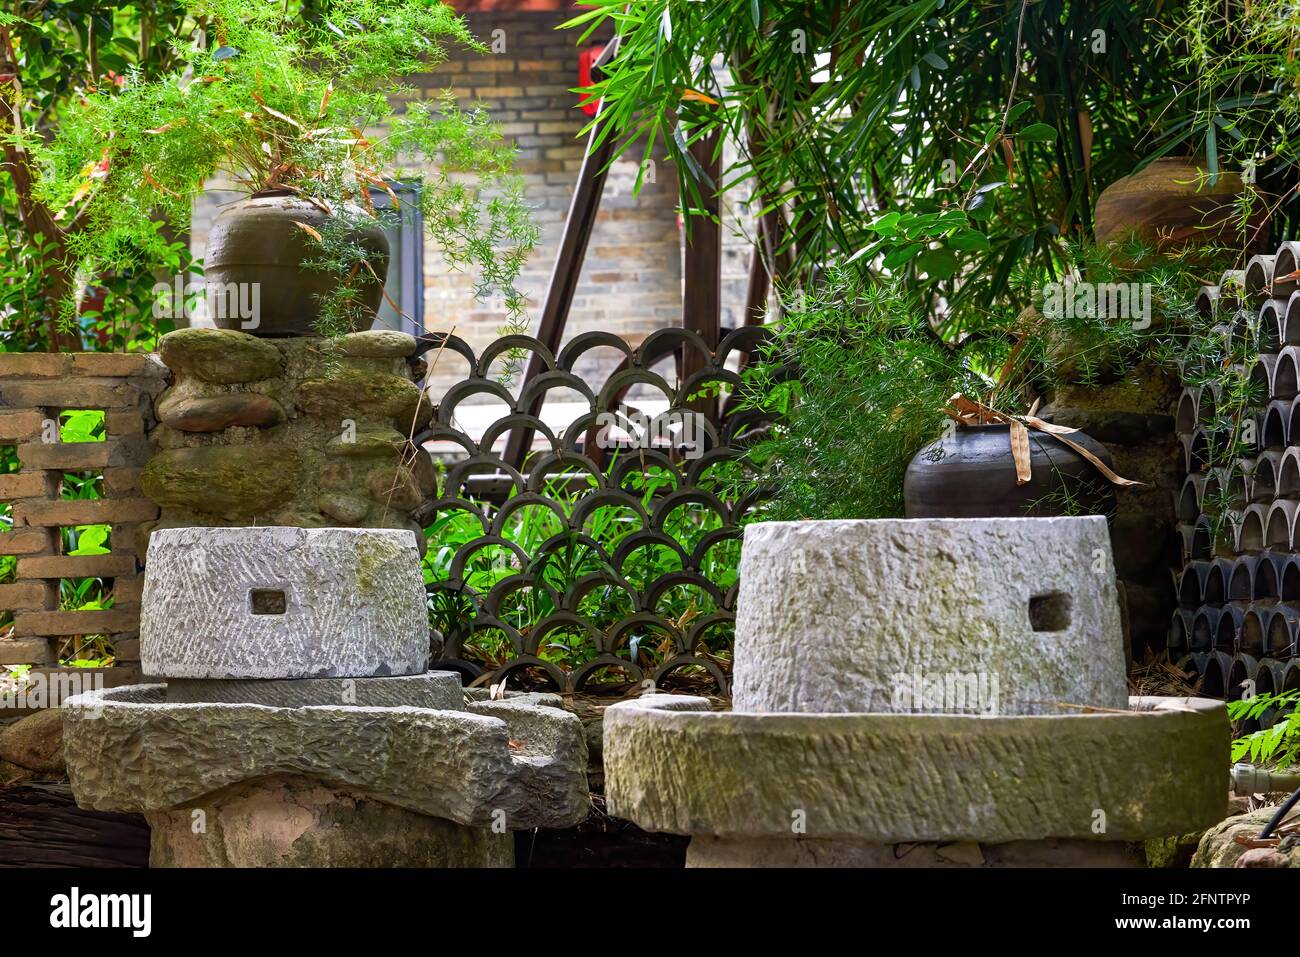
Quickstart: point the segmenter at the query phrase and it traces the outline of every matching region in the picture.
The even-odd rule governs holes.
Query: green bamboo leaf
[[[1028,126],[1019,132],[1017,137],[1027,142],[1041,142],[1045,143],[1055,141],[1057,134],[1056,128],[1046,123],[1035,123]]]

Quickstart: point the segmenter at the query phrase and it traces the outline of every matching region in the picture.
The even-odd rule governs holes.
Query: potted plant
[[[251,195],[219,214],[209,236],[206,266],[208,284],[259,284],[261,314],[256,322],[228,314],[220,323],[263,335],[340,334],[370,327],[380,301],[388,256],[383,215],[371,201],[371,189],[385,190],[398,206],[388,182],[411,166],[423,176],[419,200],[427,227],[452,268],[467,267],[476,274],[478,294],[501,293],[513,326],[524,304],[512,281],[536,241],[513,171],[513,151],[482,109],[460,109],[451,95],[395,106],[406,91],[401,79],[443,61],[450,43],[486,52],[451,8],[434,0],[334,0],[319,19],[291,20],[281,4],[200,0],[194,10],[207,21],[205,40],[184,51],[177,69],[154,81],[129,78],[120,89],[91,90],[63,115],[49,143],[29,142],[40,170],[39,195],[58,217],[80,222],[68,249],[88,275],[154,263],[164,252],[155,220],[187,225],[193,201],[213,175],[226,171]]]

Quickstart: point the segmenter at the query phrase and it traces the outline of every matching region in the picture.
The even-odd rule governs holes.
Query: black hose
[[[1268,823],[1259,834],[1257,840],[1266,840],[1281,822],[1286,815],[1300,800],[1300,788],[1297,788],[1279,807]]]

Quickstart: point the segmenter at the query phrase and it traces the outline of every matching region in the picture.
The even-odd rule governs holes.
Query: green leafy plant
[[[615,56],[586,92],[603,100],[598,136],[614,138],[618,152],[666,152],[678,170],[686,209],[699,212],[700,198],[720,186],[754,196],[747,212],[766,227],[760,248],[770,276],[791,295],[812,290],[826,266],[854,256],[919,294],[928,312],[965,332],[982,328],[988,312],[1007,305],[1016,313],[1030,302],[1012,283],[1013,271],[1027,266],[1055,278],[1074,266],[1066,243],[1090,238],[1097,195],[1110,183],[1134,170],[1187,78],[1180,54],[1165,43],[1167,19],[1180,13],[1181,3],[1152,6],[1133,0],[894,0],[854,4],[836,0],[728,0],[699,4],[652,0],[594,0],[568,24],[587,38],[598,26],[614,26],[621,39]],[[735,143],[739,154],[714,183],[691,150],[717,133]],[[936,242],[925,241],[923,217],[950,217],[955,226]],[[904,242],[881,236],[882,217],[893,217]]]
[[[929,325],[919,299],[896,284],[871,284],[847,270],[831,274],[824,289],[788,309],[786,320],[763,357],[746,375],[746,400],[779,420],[771,436],[754,445],[749,456],[774,495],[761,511],[762,518],[779,520],[881,517],[902,514],[902,476],[909,460],[924,444],[938,437],[945,419],[943,410],[952,394],[985,395],[996,385],[989,374],[1009,349],[1006,343],[979,341],[961,349],[944,342]]]
[[[1300,710],[1295,709],[1300,697],[1300,691],[1286,691],[1279,693],[1266,693],[1227,703],[1230,718],[1235,721],[1257,721],[1267,712],[1278,712],[1277,717],[1271,727],[1250,733],[1232,742],[1231,759],[1236,762],[1248,757],[1252,763],[1265,764],[1281,769],[1292,765],[1300,755]]]
[[[434,170],[423,179],[419,200],[426,224],[452,267],[473,270],[480,297],[496,291],[504,298],[508,327],[520,321],[525,301],[513,281],[536,240],[513,170],[513,153],[483,110],[461,110],[449,94],[435,100],[411,101],[400,113],[393,104],[407,91],[401,79],[444,60],[449,43],[484,50],[451,8],[433,0],[330,0],[320,17],[302,22],[280,4],[249,4],[240,0],[197,0],[191,8],[205,23],[204,41],[181,48],[175,68],[153,79],[130,74],[120,89],[92,92],[66,109],[49,144],[28,133],[13,138],[35,157],[41,174],[36,193],[58,219],[74,219],[80,227],[66,238],[67,251],[87,275],[138,270],[166,261],[170,247],[153,220],[180,226],[188,223],[191,202],[209,178],[222,169],[249,191],[288,190],[335,216],[339,227],[310,232],[320,251],[313,264],[337,277],[336,290],[322,307],[322,334],[345,330],[357,309],[356,287],[370,278],[374,268],[347,226],[376,217],[370,189],[388,190],[387,177],[408,174],[405,163],[426,160]]]

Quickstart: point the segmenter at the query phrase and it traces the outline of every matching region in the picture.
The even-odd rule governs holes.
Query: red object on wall
[[[592,67],[604,48],[603,44],[582,50],[579,59],[579,86],[584,87],[590,86],[592,82]],[[599,106],[599,98],[595,97],[584,96],[577,105],[589,116],[595,116]]]

